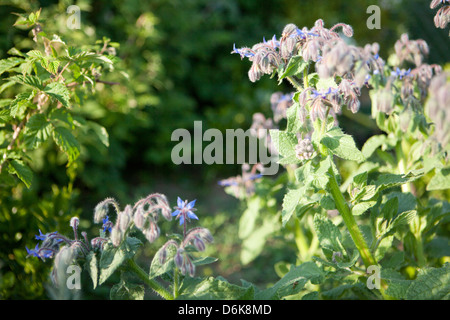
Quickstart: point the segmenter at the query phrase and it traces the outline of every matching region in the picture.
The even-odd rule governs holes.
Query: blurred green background
[[[110,135],[110,148],[102,147],[95,140],[83,139],[81,156],[74,166],[67,168],[56,149],[49,145],[34,153],[33,169],[36,173],[31,190],[21,186],[0,190],[0,299],[46,299],[50,297],[43,284],[47,283],[51,261],[43,263],[34,259],[25,259],[25,246],[34,247],[34,233],[57,231],[70,234],[69,219],[75,214],[81,218],[81,228],[95,235],[97,227],[91,224],[95,204],[107,197],[115,197],[123,206],[153,192],[165,193],[173,206],[177,196],[187,199],[197,199],[198,214],[203,226],[210,229],[215,238],[215,244],[208,254],[220,258],[214,266],[200,271],[208,275],[221,275],[233,282],[242,278],[264,286],[278,278],[273,270],[273,263],[293,253],[284,242],[273,239],[263,254],[249,265],[242,266],[239,260],[238,222],[242,209],[238,201],[225,193],[216,181],[241,173],[240,165],[173,165],[170,156],[176,142],[171,142],[171,133],[178,128],[192,129],[194,120],[203,120],[203,131],[208,128],[229,129],[250,127],[253,113],[261,112],[270,117],[270,95],[275,91],[289,92],[290,88],[284,84],[279,86],[267,76],[255,83],[248,81],[247,73],[250,63],[230,54],[235,42],[237,47],[248,46],[280,34],[287,22],[310,28],[321,17],[327,28],[341,21],[354,27],[353,41],[359,45],[376,42],[381,46],[380,57],[387,58],[400,34],[407,32],[411,39],[421,38],[427,41],[431,52],[427,62],[443,64],[448,60],[448,31],[436,29],[433,23],[434,11],[430,9],[428,0],[356,1],[277,0],[267,1],[229,0],[117,0],[49,1],[0,0],[0,58],[6,58],[8,49],[14,46],[26,52],[33,46],[29,33],[12,27],[17,17],[11,13],[28,13],[42,8],[43,25],[47,34],[57,33],[68,44],[79,46],[95,43],[96,39],[106,37],[119,44],[117,54],[122,60],[117,70],[128,72],[129,80],[115,72],[106,80],[121,82],[118,86],[103,85],[82,107],[85,114],[105,127]],[[361,145],[373,132],[343,117],[342,125]],[[369,30],[366,25],[368,6],[374,4],[381,7],[381,29]],[[73,4],[81,7],[81,30],[67,29],[67,7]],[[108,298],[108,285],[91,292],[87,280],[82,298]],[[140,258],[143,264],[148,264],[157,244],[143,251]],[[367,101],[361,111],[369,113]],[[170,231],[164,224],[162,234]]]

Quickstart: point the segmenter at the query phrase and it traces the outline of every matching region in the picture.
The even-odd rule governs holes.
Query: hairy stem
[[[347,228],[360,254],[364,264],[367,268],[371,265],[377,265],[376,261],[372,255],[366,242],[363,236],[349,207],[346,202],[344,197],[340,190],[336,180],[336,178],[332,168],[330,167],[328,171],[330,178],[328,184],[331,194],[335,202],[337,208],[342,217]]]
[[[141,268],[138,266],[134,260],[130,259],[129,261],[128,259],[128,266],[132,272],[133,272],[147,285],[154,291],[159,295],[166,300],[173,300],[174,296],[164,288],[161,284],[154,280],[149,278],[148,274]]]

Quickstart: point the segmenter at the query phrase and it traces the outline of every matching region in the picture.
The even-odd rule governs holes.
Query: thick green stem
[[[175,300],[179,295],[179,273],[177,268],[174,268],[174,275],[173,290],[173,294]]]
[[[147,285],[158,294],[163,298],[166,300],[173,300],[174,298],[161,284],[154,280],[149,278],[148,274],[141,268],[138,266],[134,260],[130,259],[129,261],[128,259],[128,266],[130,269],[132,271]]]
[[[295,77],[287,76],[286,79],[293,85],[295,89],[299,91],[303,91],[303,88],[301,84],[295,79],[293,78]]]
[[[328,185],[332,196],[335,201],[336,207],[341,215],[346,226],[360,254],[364,264],[367,268],[371,265],[377,265],[376,261],[372,255],[366,242],[362,234],[350,209],[347,204],[343,195],[340,190],[338,185],[332,167],[328,170],[330,177]]]

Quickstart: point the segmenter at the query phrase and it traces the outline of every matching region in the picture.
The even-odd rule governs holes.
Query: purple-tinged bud
[[[195,266],[192,262],[191,259],[187,258],[186,259],[185,264],[186,268],[186,272],[192,277],[194,277],[195,273]]]
[[[262,74],[262,73],[257,64],[255,63],[254,62],[249,70],[248,75],[249,79],[251,82],[255,82],[261,78]]]
[[[159,236],[160,234],[160,230],[158,226],[157,226],[155,222],[151,221],[147,229],[143,230],[143,232],[147,240],[151,243],[155,241]]]
[[[297,28],[298,29],[296,25],[291,23],[292,24],[287,24],[284,28],[282,32],[282,37],[285,38],[290,36],[296,33]]]
[[[354,33],[353,30],[353,28],[349,25],[345,24],[343,27],[343,31],[344,35],[348,37],[352,37]]]
[[[134,214],[134,223],[137,228],[141,230],[145,224],[146,218],[144,215],[142,207],[138,207]]]
[[[75,230],[77,230],[79,224],[79,220],[78,217],[72,217],[70,221],[70,226]]]
[[[180,248],[178,248],[174,258],[175,265],[180,269],[181,269],[184,264],[184,249]]]
[[[116,226],[112,229],[111,233],[110,238],[111,236],[111,240],[114,246],[117,247],[119,246],[123,239],[123,235],[119,228]]]
[[[282,42],[280,46],[280,51],[281,57],[285,59],[289,59],[294,53],[295,55],[295,51],[294,51],[296,43],[296,39],[292,37],[288,37],[283,41]]]
[[[204,251],[205,249],[205,244],[199,237],[195,237],[197,238],[194,238],[193,243],[195,247],[198,251]]]

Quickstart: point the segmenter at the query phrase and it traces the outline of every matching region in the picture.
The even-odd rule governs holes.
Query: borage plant
[[[251,61],[248,77],[253,83],[266,74],[277,78],[279,83],[286,79],[294,88],[294,93],[275,93],[271,99],[274,121],[257,114],[252,127],[270,129],[269,149],[279,156],[279,161],[287,170],[271,184],[266,177],[262,182],[274,201],[273,190],[285,190],[281,213],[260,193],[247,196],[248,208],[242,217],[240,232],[253,227],[262,211],[273,215],[264,217],[264,221],[280,217],[269,229],[261,227],[262,241],[282,228],[287,232],[293,232],[298,250],[297,264],[304,265],[311,258],[324,274],[319,287],[309,288],[302,293],[306,297],[324,298],[353,297],[363,298],[434,299],[448,298],[449,278],[448,254],[444,248],[448,242],[446,230],[450,209],[447,201],[450,178],[448,161],[450,145],[450,112],[446,109],[450,102],[450,74],[437,65],[429,65],[424,62],[429,50],[425,40],[410,40],[406,33],[395,43],[395,52],[386,62],[379,54],[379,45],[375,43],[360,47],[349,44],[346,38],[353,35],[352,27],[341,22],[328,30],[321,19],[310,29],[287,24],[279,39],[275,36],[251,47],[233,48],[232,53]],[[353,138],[339,126],[338,115],[344,115],[363,125],[380,129],[383,133],[370,137],[360,151]],[[368,90],[372,104],[372,119],[360,112],[361,90]],[[244,251],[260,254],[261,243],[247,241],[244,235]],[[277,273],[283,277],[293,265],[292,261],[276,265]],[[279,130],[274,127],[283,118],[287,119],[286,130]],[[245,255],[241,255],[241,261],[248,262]],[[322,252],[316,251],[317,246],[321,246]]]
[[[78,266],[79,270],[85,269],[91,277],[94,289],[99,285],[104,284],[116,271],[121,273],[121,281],[112,287],[110,293],[111,299],[140,299],[144,297],[144,283],[163,299],[175,299],[185,292],[186,283],[185,276],[194,277],[196,266],[214,262],[216,259],[208,257],[196,257],[195,252],[205,251],[206,244],[213,242],[213,237],[207,228],[195,227],[188,230],[186,225],[193,219],[199,219],[194,213],[195,200],[188,203],[178,198],[176,210],[172,212],[165,196],[161,194],[152,194],[147,197],[136,202],[133,206],[128,205],[122,210],[114,199],[108,198],[98,204],[94,211],[94,222],[103,224],[98,236],[89,240],[86,232],[81,232],[81,238],[78,231],[79,220],[76,216],[71,219],[70,224],[74,231],[73,240],[56,232],[38,234],[35,239],[42,242],[33,249],[26,248],[29,256],[34,256],[44,260],[48,258],[54,258],[54,264],[51,276],[52,282],[59,289],[57,298],[68,297],[70,280],[67,275],[69,269]],[[136,232],[140,231],[151,244],[160,236],[160,229],[157,223],[161,215],[169,222],[175,215],[183,227],[183,234],[170,234],[169,239],[156,253],[147,273],[135,262],[135,256],[142,243],[136,236]],[[135,284],[129,281],[130,273],[139,278],[142,284]],[[110,219],[109,208],[112,207],[116,215],[115,223]],[[157,276],[169,282],[170,286],[166,287],[158,281]]]

